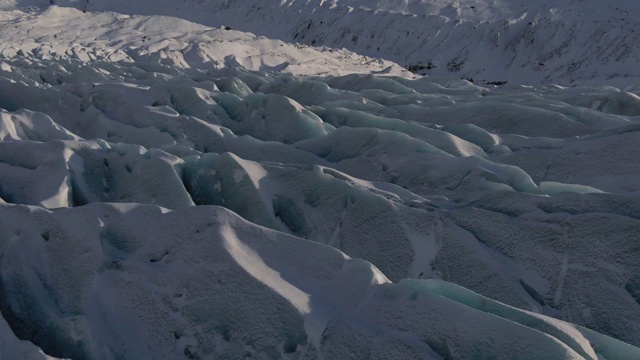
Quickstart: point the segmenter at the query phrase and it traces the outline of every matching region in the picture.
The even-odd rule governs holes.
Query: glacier
[[[639,22],[640,3],[632,1],[567,0],[561,2],[552,0],[288,0],[261,2],[250,0],[157,0],[151,5],[144,1],[108,0],[55,0],[56,4],[94,11],[115,11],[120,13],[140,15],[173,15],[204,25],[223,25],[254,34],[310,46],[325,46],[337,49],[345,48],[360,54],[390,60],[416,72],[429,75],[470,79],[482,84],[503,83],[594,85],[610,84],[621,87],[637,85],[640,79],[640,51],[634,44],[640,43]],[[44,6],[47,0],[22,0]]]
[[[142,359],[268,358],[583,359],[640,359],[640,165],[640,87],[584,84],[573,86],[538,83],[492,85],[444,76],[417,76],[396,63],[342,49],[294,44],[225,27],[214,27],[168,16],[127,14],[113,1],[114,13],[53,6],[36,1],[0,1],[3,40],[0,52],[0,359]],[[405,14],[416,10],[379,7],[386,14]],[[342,1],[320,3],[339,9]]]

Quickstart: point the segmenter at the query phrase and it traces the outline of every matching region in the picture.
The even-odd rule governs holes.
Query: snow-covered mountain
[[[555,83],[565,85],[608,84],[623,87],[638,83],[640,75],[640,4],[636,1],[570,0],[564,1],[546,0],[308,0],[259,1],[251,0],[157,0],[152,2],[120,0],[56,0],[56,3],[94,10],[110,10],[128,14],[171,15],[213,26],[227,25],[233,28],[290,42],[336,48],[345,48],[364,55],[388,59],[420,73],[470,79],[480,83],[511,81],[520,84]]]
[[[511,70],[508,84],[497,86],[459,79],[465,68],[449,76],[418,77],[394,63],[347,50],[283,42],[303,21],[274,26],[281,18],[328,20],[370,26],[380,19],[414,19],[413,13],[441,19],[457,17],[494,24],[523,10],[513,2],[459,2],[447,7],[444,2],[307,1],[273,3],[251,13],[246,2],[160,0],[155,3],[106,1],[75,2],[49,7],[48,1],[0,1],[0,289],[0,359],[146,359],[272,358],[291,359],[640,359],[640,111],[640,86],[627,84],[626,91],[608,85],[632,80],[633,70],[620,67],[623,77],[607,80],[603,72],[585,82],[599,82],[599,86],[518,85],[516,79],[534,83],[525,70]],[[570,73],[547,73],[555,81],[569,80]],[[394,20],[383,32],[410,25]],[[174,14],[182,18],[143,14]]]

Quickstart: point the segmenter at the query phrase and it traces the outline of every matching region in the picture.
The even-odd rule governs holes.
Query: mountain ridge
[[[426,1],[367,2],[359,0],[257,2],[246,0],[161,0],[152,5],[138,2],[94,0],[87,3],[71,0],[57,0],[56,5],[77,7],[97,11],[111,10],[125,13],[150,15],[157,14],[171,15],[213,26],[225,25],[273,38],[315,46],[347,49],[364,55],[391,60],[421,74],[472,79],[481,83],[549,84],[571,85],[608,84],[625,88],[640,80],[640,50],[632,45],[640,42],[640,21],[634,16],[640,9],[639,4],[577,0],[559,3],[547,0],[528,2],[512,0]]]

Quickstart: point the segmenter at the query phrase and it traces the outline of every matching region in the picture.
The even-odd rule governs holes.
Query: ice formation
[[[142,359],[233,358],[620,359],[640,358],[640,200],[640,88],[492,85],[481,86],[462,79],[414,78],[396,64],[364,58],[347,51],[299,47],[237,31],[208,27],[169,17],[84,12],[55,6],[41,12],[1,11],[3,27],[11,26],[0,53],[0,358]]]

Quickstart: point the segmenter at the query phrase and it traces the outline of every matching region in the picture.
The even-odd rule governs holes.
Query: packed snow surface
[[[221,358],[342,359],[640,359],[640,87],[635,86],[483,85],[459,79],[414,76],[392,62],[364,57],[350,51],[294,45],[223,27],[214,28],[177,18],[86,11],[43,4],[37,1],[0,1],[0,136],[0,359],[198,359]],[[382,5],[363,1],[320,1],[317,12],[351,6],[353,10],[406,16],[418,12],[433,16],[446,7],[444,2],[386,2]],[[485,22],[519,11],[495,2],[476,2]],[[457,2],[452,11],[468,2]]]

